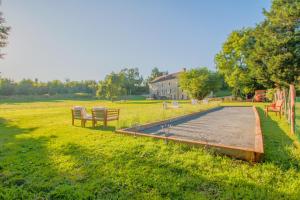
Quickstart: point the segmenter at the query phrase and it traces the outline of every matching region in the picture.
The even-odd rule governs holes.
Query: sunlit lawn
[[[100,101],[51,101],[26,103],[0,102],[0,199],[168,199],[300,199],[300,146],[295,136],[289,134],[289,129],[284,119],[280,120],[272,113],[268,119],[263,117],[261,108],[259,111],[261,115],[265,146],[265,155],[264,162],[259,164],[252,164],[222,156],[218,156],[204,149],[191,147],[182,144],[170,143],[166,144],[162,141],[149,138],[133,137],[114,133],[114,127],[130,126],[135,123],[145,123],[206,109],[217,105],[193,105],[181,103],[182,108],[163,111],[161,102],[149,101],[133,101],[122,103],[115,103]],[[74,105],[83,105],[89,109],[93,106],[107,106],[121,109],[121,119],[119,123],[115,122],[109,123],[109,127],[105,129],[100,125],[94,130],[89,122],[87,128],[81,128],[78,121],[76,126],[71,126],[71,115],[70,108]]]

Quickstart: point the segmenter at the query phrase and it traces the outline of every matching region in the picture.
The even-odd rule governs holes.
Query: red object
[[[266,94],[266,90],[256,90],[255,93],[253,100],[256,102],[260,102],[265,101]]]
[[[280,118],[281,118],[282,112],[282,107],[284,102],[283,100],[279,100],[274,103],[269,104],[271,105],[266,105],[264,111],[265,111],[265,115],[268,116],[268,112],[275,112],[277,116],[277,112],[278,113]]]

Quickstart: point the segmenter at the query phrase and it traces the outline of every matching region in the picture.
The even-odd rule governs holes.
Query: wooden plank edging
[[[261,127],[261,122],[259,114],[256,107],[254,106],[253,105],[253,109],[255,116],[255,143],[254,147],[255,155],[255,161],[257,162],[261,160],[264,153],[263,141],[263,137]]]

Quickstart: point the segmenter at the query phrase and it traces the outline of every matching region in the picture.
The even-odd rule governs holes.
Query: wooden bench
[[[92,116],[88,114],[87,115],[86,109],[85,107],[77,106],[76,106],[71,109],[72,117],[72,124],[73,126],[75,124],[75,120],[80,120],[81,122],[81,126],[84,127],[85,127],[86,121],[92,121]]]
[[[107,127],[107,123],[108,121],[119,120],[119,115],[120,111],[119,109],[115,109],[99,108],[93,108],[92,111],[93,127],[95,127],[98,121],[103,121],[104,127]]]

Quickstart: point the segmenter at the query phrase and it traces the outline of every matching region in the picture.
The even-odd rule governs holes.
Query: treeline
[[[18,82],[5,78],[0,78],[0,95],[6,96],[19,95],[43,95],[47,94],[49,95],[64,94],[85,93],[95,95],[98,87],[98,83],[94,80],[80,81],[73,81],[67,80],[63,82],[59,80],[55,80],[47,82],[41,82],[36,79],[34,80],[28,79],[24,79]]]
[[[254,27],[233,31],[226,40],[221,51],[216,55],[215,60],[218,72],[224,76],[226,82],[236,96],[245,96],[253,94],[254,90],[259,89],[264,89],[278,87],[285,87],[289,84],[298,84],[300,80],[300,19],[300,1],[296,0],[273,0],[270,11],[264,11],[265,19]]]
[[[45,82],[40,81],[37,79],[32,80],[30,79],[24,79],[18,82],[4,77],[0,77],[0,95],[4,96],[21,95],[43,95],[70,94],[83,93],[94,96],[97,96],[101,98],[112,99],[122,96],[147,94],[149,91],[148,86],[148,82],[153,79],[167,72],[160,72],[157,67],[153,69],[151,75],[145,80],[140,74],[138,68],[125,68],[118,72],[113,72],[107,75],[104,80],[98,82],[94,80],[76,81],[66,80],[64,81],[56,80]]]
[[[97,93],[97,96],[102,98],[111,99],[115,99],[121,96],[147,94],[149,90],[147,81],[144,81],[143,77],[140,74],[138,68],[124,68],[126,69],[122,69],[119,73],[112,72],[111,74],[106,75],[105,79],[101,81],[99,81]]]

